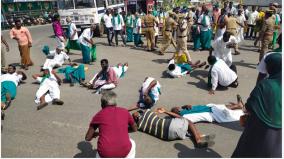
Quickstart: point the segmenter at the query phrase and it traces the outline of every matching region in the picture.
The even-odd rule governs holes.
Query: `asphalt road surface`
[[[25,83],[19,86],[17,96],[10,107],[6,111],[6,119],[2,121],[1,146],[2,157],[94,157],[96,152],[96,145],[97,139],[93,139],[90,143],[84,141],[85,134],[92,116],[101,109],[100,104],[100,95],[94,94],[91,91],[81,87],[77,83],[73,88],[66,84],[60,85],[61,95],[61,99],[65,102],[63,106],[50,105],[39,111],[36,110],[36,104],[34,103],[35,93],[39,86],[38,84],[33,84],[32,74],[39,73],[40,67],[45,62],[45,57],[41,50],[44,45],[49,45],[51,49],[56,47],[55,39],[51,37],[54,33],[50,24],[45,26],[38,26],[30,28],[33,39],[33,46],[31,50],[31,57],[35,64],[27,72],[28,78]],[[231,101],[236,102],[236,94],[240,94],[245,102],[255,85],[257,76],[256,65],[258,62],[258,57],[257,48],[253,47],[252,41],[243,41],[240,47],[241,55],[233,56],[233,60],[237,67],[239,80],[239,87],[216,91],[214,95],[209,95],[206,86],[208,70],[200,69],[185,77],[177,79],[168,78],[164,72],[167,66],[167,59],[171,57],[174,50],[172,46],[164,56],[160,55],[140,49],[132,49],[133,43],[129,44],[132,47],[111,47],[106,45],[107,40],[105,36],[102,38],[95,38],[97,45],[97,62],[92,65],[87,66],[86,79],[89,80],[94,74],[100,70],[100,59],[107,58],[111,65],[127,62],[129,63],[129,69],[124,77],[120,79],[118,87],[114,90],[118,95],[118,105],[122,107],[127,107],[136,103],[138,99],[138,91],[145,77],[150,76],[156,78],[162,85],[162,94],[156,107],[163,106],[169,109],[174,106],[180,106],[186,104],[204,104],[213,103],[220,104],[227,103]],[[230,157],[235,148],[243,128],[239,126],[239,122],[233,122],[224,124],[208,123],[200,123],[196,125],[200,132],[207,134],[212,133],[216,133],[215,145],[209,148],[196,149],[190,139],[171,141],[170,142],[164,141],[140,132],[130,133],[131,138],[135,140],[136,144],[136,157]],[[7,31],[2,31],[3,35],[7,40],[10,46],[10,51],[6,55],[7,63],[19,63],[20,59],[16,41],[9,39],[9,35]],[[189,50],[193,60],[200,60],[205,61],[208,55],[208,51],[195,52]],[[77,51],[73,51],[74,54],[70,55],[73,62],[81,62],[81,53]],[[62,78],[64,74],[59,74]]]

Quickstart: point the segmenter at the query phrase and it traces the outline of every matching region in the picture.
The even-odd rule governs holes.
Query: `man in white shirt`
[[[90,28],[85,29],[81,35],[80,34],[79,40],[82,52],[83,59],[83,63],[88,64],[92,63],[91,62],[91,55],[92,57],[92,62],[94,58],[95,59],[96,59],[95,55],[91,54],[91,49],[95,44],[92,38],[96,28],[96,25],[94,24],[93,23],[90,27]]]
[[[1,74],[0,78],[1,84],[1,110],[6,109],[10,106],[11,100],[12,100],[16,97],[17,91],[17,87],[21,81],[25,80],[27,78],[24,72],[20,71],[17,71],[16,73],[16,68],[14,65],[10,65],[9,64],[8,69],[6,74]]]
[[[64,102],[60,100],[60,92],[59,85],[61,84],[61,80],[57,74],[56,75],[55,71],[50,68],[44,67],[43,70],[43,74],[39,76],[34,77],[32,78],[36,78],[37,81],[40,82],[40,85],[36,93],[36,96],[35,103],[40,105],[37,106],[37,110],[39,110],[48,105],[49,102],[52,102],[52,104],[61,105],[65,104],[64,103]]]
[[[238,86],[238,82],[237,80],[238,78],[236,72],[232,71],[222,59],[218,59],[214,56],[210,55],[207,60],[208,60],[209,65],[211,65],[208,75],[208,80],[209,94],[211,95],[215,94],[215,91],[218,86],[227,87],[232,87],[236,88]]]
[[[62,46],[58,46],[55,50],[49,52],[48,56],[52,56],[53,58],[51,59],[47,58],[43,66],[43,67],[52,68],[57,67],[61,67],[64,63],[65,60],[68,60],[70,64],[71,62],[70,57],[64,52]]]
[[[272,52],[265,54],[261,61],[260,62],[257,67],[258,72],[259,72],[257,80],[257,83],[266,77],[270,76],[269,75],[267,71],[267,69],[266,58],[270,56],[272,57],[273,55],[273,58],[278,59],[276,58],[281,59],[282,57],[282,52]]]
[[[237,41],[236,37],[232,36],[231,33],[227,32],[225,32],[222,37],[217,38],[212,44],[212,49],[210,51],[210,56],[212,51],[212,55],[216,57],[218,59],[222,59],[230,68],[232,64],[232,53],[231,49],[234,48],[237,43]]]
[[[133,31],[134,37],[134,43],[135,47],[137,47],[141,44],[143,44],[143,40],[142,42],[141,37],[142,27],[141,29],[142,25],[142,22],[138,12],[135,13],[135,18],[133,23],[134,23]]]
[[[200,31],[201,29],[200,36],[200,40],[202,49],[203,49],[207,50],[211,48],[211,39],[212,35],[210,19],[209,14],[208,16],[209,11],[207,8],[199,18],[198,21],[199,26],[200,24]]]
[[[252,39],[253,34],[254,32],[254,28],[256,24],[256,19],[258,15],[258,12],[256,10],[256,6],[252,6],[252,10],[248,15],[248,21],[247,19],[248,29],[246,34],[246,38],[248,39]]]
[[[104,14],[103,18],[105,25],[107,33],[107,38],[109,46],[113,45],[112,44],[112,40],[111,36],[113,33],[112,17],[111,13],[110,15],[110,11],[111,10],[107,9],[105,14]]]
[[[226,8],[227,13],[231,13],[233,16],[237,15],[238,11],[237,10],[233,5],[233,4],[232,0],[230,3],[229,1],[229,5],[227,9]]]
[[[81,50],[79,41],[78,40],[78,36],[77,29],[75,23],[74,24],[69,16],[68,18],[67,16],[66,21],[68,23],[67,34],[68,32],[67,38],[68,36],[68,42],[65,48],[66,48],[67,52],[68,55],[71,49],[76,50]]]
[[[114,33],[112,36],[111,40],[111,42],[114,36],[115,36],[115,37],[116,46],[118,46],[118,34],[119,34],[123,42],[123,46],[127,45],[126,44],[125,38],[124,37],[122,33],[122,30],[124,25],[124,21],[122,16],[118,13],[117,9],[115,9],[114,14],[114,16],[112,18],[112,22]]]
[[[200,64],[200,61],[194,62],[196,63],[189,65],[191,64],[186,63],[180,64],[175,64],[175,60],[173,59],[169,61],[168,68],[167,72],[171,77],[178,78],[183,77],[181,76],[186,76],[186,74],[188,74],[197,68],[200,68],[204,66],[205,64],[206,66],[206,62],[204,62]]]
[[[135,110],[140,108],[141,109],[149,109],[155,105],[159,99],[159,97],[161,94],[161,86],[159,82],[152,77],[146,77],[144,81],[140,90],[139,89],[140,94],[139,96],[139,100],[136,105],[129,108],[127,109],[130,111]]]

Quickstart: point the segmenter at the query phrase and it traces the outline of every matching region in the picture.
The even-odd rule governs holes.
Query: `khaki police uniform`
[[[160,50],[160,54],[164,54],[165,50],[169,47],[170,44],[174,44],[173,45],[176,49],[176,44],[173,39],[172,34],[173,30],[176,28],[177,24],[175,20],[170,16],[166,18],[165,23],[165,29],[164,31],[162,45]]]
[[[146,38],[147,44],[147,48],[148,52],[150,50],[154,50],[155,44],[155,40],[154,33],[155,35],[154,26],[155,21],[157,24],[157,21],[153,15],[149,14],[145,15],[142,19],[142,23],[144,24],[144,31]]]
[[[177,52],[183,51],[181,52],[186,53],[188,52],[187,47],[187,35],[188,31],[189,27],[188,29],[188,24],[186,20],[182,17],[180,17],[180,19],[178,23],[177,32]],[[191,61],[190,56],[188,60]]]
[[[187,23],[188,27],[187,31],[188,29],[187,34],[188,38],[187,39],[189,42],[191,39],[191,30],[193,29],[191,29],[194,22],[193,19],[193,12],[190,10],[188,13],[187,18]]]
[[[229,17],[228,17],[225,24],[226,24],[226,32],[228,32],[232,34],[233,36],[237,37],[237,26],[238,28],[237,19],[235,17],[231,16]],[[239,53],[238,49],[238,45],[236,43],[234,50],[235,48],[235,53]]]
[[[270,17],[264,21],[264,23],[261,30],[262,35],[260,36],[262,37],[261,40],[261,49],[259,59],[260,62],[262,58],[268,50],[268,47],[270,43],[272,43],[273,38],[273,34],[275,30],[275,18],[272,16]]]

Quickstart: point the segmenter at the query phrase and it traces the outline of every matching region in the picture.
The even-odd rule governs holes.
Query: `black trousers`
[[[113,35],[113,27],[109,27],[111,28],[106,28],[107,35],[108,43],[111,47],[112,40],[112,36],[110,35]]]
[[[115,35],[115,40],[117,46],[118,44],[118,34],[119,34],[122,40],[124,45],[126,45],[125,39],[123,35],[121,30],[114,30],[114,34],[112,35],[111,42],[113,38]]]
[[[248,29],[246,33],[246,38],[250,37],[250,39],[253,35],[254,32],[254,39],[256,37],[256,33],[254,31],[254,27],[256,26],[252,25],[248,25]]]

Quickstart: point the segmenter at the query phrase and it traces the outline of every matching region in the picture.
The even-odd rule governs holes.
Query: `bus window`
[[[96,0],[96,2],[97,8],[101,7],[105,7],[105,0]]]
[[[74,9],[74,5],[72,0],[59,0],[58,3],[59,9]]]
[[[108,5],[113,5],[113,0],[108,0]]]
[[[91,8],[95,7],[94,2],[93,0],[75,0],[75,7],[76,9],[87,8]]]

